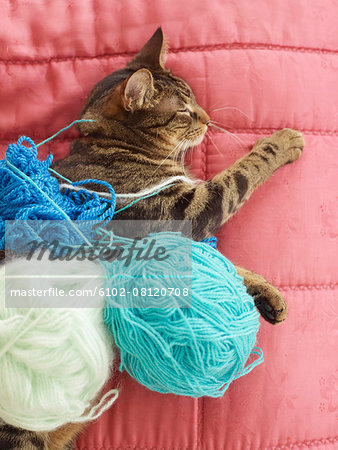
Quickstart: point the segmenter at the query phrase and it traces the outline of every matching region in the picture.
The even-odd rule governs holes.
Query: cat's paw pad
[[[271,145],[275,151],[281,151],[286,158],[285,164],[291,163],[296,160],[301,156],[305,143],[303,136],[300,132],[289,128],[286,128],[273,133],[270,137],[266,139],[265,146]]]
[[[274,287],[267,283],[266,285],[257,288],[248,293],[254,298],[255,304],[261,315],[264,319],[270,323],[275,324],[283,322],[286,318],[288,310],[287,304],[281,293]]]

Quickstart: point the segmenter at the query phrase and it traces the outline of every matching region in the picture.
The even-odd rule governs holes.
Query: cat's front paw
[[[305,143],[302,134],[298,131],[289,128],[285,128],[274,133],[269,137],[264,139],[262,147],[263,151],[268,152],[270,147],[271,151],[281,156],[284,164],[288,164],[293,162],[297,160],[301,156]]]
[[[273,324],[277,324],[283,322],[286,318],[288,310],[287,304],[282,294],[273,286],[266,282],[259,286],[248,288],[249,294],[254,298],[255,304],[261,315],[268,322]]]

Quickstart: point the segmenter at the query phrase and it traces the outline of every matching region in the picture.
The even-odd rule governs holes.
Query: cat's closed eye
[[[182,113],[189,114],[191,118],[192,118],[196,119],[197,117],[196,113],[195,113],[189,109],[187,106],[186,108],[182,108],[177,111],[178,113]]]
[[[176,111],[179,113],[189,113],[190,111],[187,107],[185,108],[181,108]]]

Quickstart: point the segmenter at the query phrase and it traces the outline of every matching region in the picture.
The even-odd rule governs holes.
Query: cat
[[[106,77],[93,88],[81,114],[81,118],[95,121],[79,124],[81,136],[72,143],[69,156],[54,163],[54,169],[72,181],[93,178],[108,181],[117,193],[135,193],[159,184],[169,178],[176,177],[174,185],[165,189],[155,196],[140,201],[132,207],[119,213],[118,219],[173,220],[190,220],[192,224],[192,238],[198,241],[213,236],[228,219],[235,214],[256,188],[268,179],[277,169],[298,159],[305,145],[301,133],[290,129],[284,129],[256,142],[251,151],[229,168],[221,172],[209,181],[198,183],[192,178],[188,179],[184,168],[178,161],[187,149],[201,143],[210,124],[210,117],[198,104],[189,85],[165,68],[167,49],[163,33],[160,27],[134,58],[123,68]],[[49,433],[33,433],[6,425],[0,426],[0,449],[37,449],[64,450],[72,448],[74,437],[82,426],[70,424]],[[254,297],[256,306],[265,320],[273,324],[284,321],[287,314],[287,305],[281,293],[260,275],[236,266],[237,273],[242,276],[248,292]]]
[[[258,140],[251,151],[230,167],[204,183],[197,183],[187,179],[184,167],[177,161],[187,148],[201,144],[210,123],[209,115],[199,106],[189,85],[165,68],[167,48],[163,33],[160,27],[136,56],[123,68],[106,77],[94,87],[81,114],[81,118],[94,121],[78,125],[82,136],[72,143],[70,155],[54,164],[54,169],[72,181],[90,178],[108,181],[117,193],[134,193],[158,184],[171,177],[179,177],[174,185],[162,191],[157,195],[138,202],[134,206],[119,213],[116,217],[120,220],[190,220],[192,224],[192,238],[197,241],[213,236],[218,230],[243,204],[257,187],[267,180],[277,169],[298,159],[302,152],[305,143],[300,132],[289,129],[284,129],[276,132],[269,137]],[[287,305],[281,293],[261,276],[245,269],[236,266],[237,272],[243,277],[247,290],[255,298],[255,303],[263,318],[273,324],[282,322],[287,314]]]

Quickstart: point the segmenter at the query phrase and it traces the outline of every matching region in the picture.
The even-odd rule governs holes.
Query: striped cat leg
[[[261,139],[257,141],[250,152],[236,162],[229,168],[221,172],[210,180],[193,189],[189,186],[176,200],[173,206],[172,213],[173,218],[178,218],[192,221],[193,236],[194,240],[201,240],[214,234],[243,204],[251,195],[256,188],[263,183],[279,168],[298,159],[301,154],[305,143],[300,132],[289,129],[284,129],[274,133],[270,137]]]
[[[304,145],[304,141],[301,134],[297,131],[289,129],[284,129],[274,133],[269,137],[260,139],[254,145],[252,150],[228,169],[215,176],[210,182],[212,185],[217,184],[223,186],[224,190],[222,223],[224,223],[236,212],[251,195],[256,188],[267,180],[279,168],[296,160],[300,157]]]
[[[243,277],[243,280],[249,294],[254,298],[255,304],[260,313],[265,320],[273,324],[276,324],[284,321],[287,315],[288,307],[286,302],[279,290],[266,281],[264,277],[255,273],[237,266],[235,266],[238,274]]]

